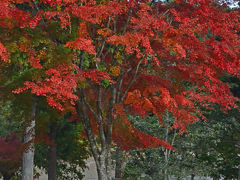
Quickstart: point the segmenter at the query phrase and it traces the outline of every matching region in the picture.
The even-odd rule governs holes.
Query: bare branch
[[[123,79],[121,77],[121,79],[118,86],[117,94],[116,101],[118,102],[120,100],[120,96],[121,90]]]
[[[101,120],[102,118],[102,90],[100,86],[98,86],[97,91],[97,111],[98,115],[100,118]]]
[[[82,50],[82,53],[80,61],[80,68],[82,71],[84,64],[84,52]]]
[[[90,111],[93,115],[95,119],[96,119],[99,124],[100,120],[100,119],[97,114],[88,102],[89,101],[84,101]]]
[[[113,116],[114,106],[116,102],[116,87],[112,87],[111,98],[109,105],[109,106],[108,110],[109,108],[107,123],[107,134],[106,136],[108,146],[111,143],[112,139],[112,134],[113,120]]]
[[[129,23],[132,13],[132,8],[131,6],[128,12],[128,15],[127,20],[125,25],[124,26],[122,35],[123,34],[124,35],[126,33],[127,27]]]
[[[100,122],[99,120],[99,128],[98,126],[99,134],[100,138],[102,147],[102,151],[105,150],[106,146],[107,146],[106,141],[105,133],[104,128],[104,124],[102,114],[102,90],[100,86],[98,86],[97,91],[97,111]]]
[[[121,98],[121,101],[119,102],[123,102],[125,98],[125,96],[126,96],[129,89],[135,81],[136,79],[136,78],[139,68],[140,65],[143,60],[143,57],[138,63],[136,69],[136,70],[132,79],[129,83],[126,89],[125,89]]]
[[[105,37],[101,47],[100,51],[98,52],[96,57],[100,57],[102,53],[105,46],[106,39]],[[110,25],[111,18],[109,15],[107,25],[107,29],[108,29]]]
[[[114,19],[113,26],[114,24],[113,29],[116,34],[117,29],[116,25],[117,27],[117,16],[115,16]]]
[[[171,145],[172,147],[174,144],[177,133],[175,128],[174,131],[174,136],[172,140]],[[168,155],[169,156],[171,152],[171,150],[169,150]]]
[[[120,100],[121,86],[122,86],[123,76],[127,73],[128,73],[133,69],[131,67],[129,68],[125,71],[122,71],[120,75],[119,75],[117,80],[115,81],[118,82],[117,85],[118,89],[117,92],[118,96],[116,96],[116,102],[117,104]],[[107,93],[109,89],[108,87],[103,95],[103,98],[105,101]]]
[[[101,105],[101,94],[100,85],[99,87],[98,91],[97,106],[97,112],[98,110],[97,114],[92,107],[85,98],[83,100],[84,102],[87,106],[91,113],[92,113],[98,124],[99,137],[101,142],[101,151],[104,151],[106,148],[106,139],[104,129],[104,124],[102,116]]]
[[[167,14],[170,10],[171,9],[168,9],[163,13],[160,15],[163,16]]]
[[[92,127],[90,123],[89,116],[88,116],[84,100],[85,99],[83,90],[81,90],[79,99],[76,103],[75,108],[79,117],[82,117],[83,122],[85,131],[87,135],[89,140],[92,153],[95,159],[97,159],[98,155],[100,154],[100,150],[97,147],[93,132]],[[80,110],[81,107],[81,112]]]

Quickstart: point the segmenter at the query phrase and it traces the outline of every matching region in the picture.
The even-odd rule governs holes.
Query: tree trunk
[[[112,160],[110,152],[110,147],[112,140],[112,133],[113,119],[112,114],[113,114],[116,92],[116,88],[113,88],[112,92],[113,94],[110,102],[109,105],[108,119],[106,120],[107,124],[106,130],[105,127],[102,109],[102,91],[101,87],[98,87],[97,90],[96,105],[97,103],[97,111],[94,110],[94,109],[89,103],[86,98],[85,93],[83,88],[79,92],[79,99],[76,104],[75,107],[76,110],[78,115],[82,119],[85,131],[88,138],[92,154],[96,164],[98,177],[98,180],[111,180],[113,179],[111,171],[112,171]],[[91,112],[98,124],[99,142],[100,140],[101,147],[98,147],[97,144],[93,130],[90,120],[88,110]]]
[[[57,159],[56,152],[57,149],[56,144],[56,136],[57,128],[55,123],[52,123],[50,127],[50,130],[49,137],[52,144],[50,146],[48,152],[48,180],[56,180],[56,163]]]
[[[107,162],[107,155],[104,153],[102,153],[97,160],[95,159],[97,169],[98,179],[99,180],[112,180],[112,178],[110,172],[107,170],[110,169],[109,164]]]
[[[117,147],[116,154],[116,161],[115,174],[115,178],[122,178],[123,176],[123,152],[118,148]]]
[[[168,176],[166,168],[164,171],[164,180],[168,180]]]
[[[36,104],[34,101],[32,105],[32,110],[30,120],[31,121],[29,126],[27,127],[26,128],[24,134],[24,144],[29,143],[29,145],[26,150],[25,149],[23,153],[22,164],[22,175],[21,179],[24,180],[33,180],[33,176],[34,176],[33,172],[34,166],[34,144],[35,128],[35,118],[36,108]]]
[[[240,164],[238,167],[238,180],[240,180]]]
[[[113,162],[110,150],[109,150],[107,154],[106,165],[106,169],[107,173],[112,180],[115,176],[113,172],[112,174],[113,170]]]
[[[191,180],[194,180],[195,175],[193,173],[191,176]]]

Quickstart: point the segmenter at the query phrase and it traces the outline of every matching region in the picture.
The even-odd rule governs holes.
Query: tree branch
[[[90,111],[93,115],[97,122],[98,126],[99,136],[101,143],[101,151],[104,151],[106,148],[106,139],[104,129],[104,124],[102,116],[101,103],[101,91],[98,91],[97,106],[97,112],[95,112],[91,105],[88,102],[85,98],[83,100],[86,105]],[[100,86],[99,87],[100,89]]]
[[[171,146],[175,145],[174,144],[177,133],[176,134],[176,129],[174,129],[174,136],[171,143]],[[171,152],[171,150],[169,150],[168,155],[169,156]]]
[[[84,102],[90,111],[93,115],[95,119],[96,119],[99,124],[100,120],[100,119],[97,114],[88,102],[87,100],[85,101]]]
[[[132,13],[132,8],[131,6],[128,12],[128,15],[126,23],[124,26],[122,34],[123,35],[126,33],[127,27],[129,23]]]
[[[135,81],[136,79],[136,78],[139,68],[140,65],[143,60],[143,57],[138,63],[136,69],[136,70],[132,79],[129,83],[127,87],[123,93],[122,98],[121,96],[121,101],[119,102],[123,102],[125,98],[125,96],[126,96],[129,89]]]
[[[96,142],[94,137],[94,133],[93,133],[91,124],[90,123],[89,117],[87,113],[85,102],[86,102],[85,99],[83,90],[79,90],[81,91],[79,96],[79,100],[76,103],[75,108],[77,112],[77,113],[81,118],[82,116],[85,131],[87,135],[89,140],[92,153],[94,157],[94,159],[97,159],[99,154],[100,154],[100,151],[97,147]],[[81,112],[80,110],[81,107]],[[96,162],[97,164],[97,161]]]
[[[108,146],[111,143],[112,139],[112,134],[113,120],[113,116],[114,106],[116,102],[116,87],[112,87],[111,97],[109,105],[109,106],[108,110],[109,108],[107,123],[107,131],[106,135],[107,134],[106,136]]]
[[[105,46],[106,41],[106,37],[105,37],[101,47],[100,51],[98,52],[96,57],[100,57],[102,53]],[[109,28],[110,24],[111,17],[109,15],[107,25],[107,30]]]
[[[121,89],[123,80],[122,77],[119,82],[117,93],[116,101],[119,102],[120,98]]]
[[[98,127],[100,139],[101,141],[102,151],[103,151],[107,148],[105,147],[109,144],[106,144],[106,140],[104,128],[104,124],[102,114],[102,90],[100,86],[98,86],[97,93],[97,111],[100,122],[99,120],[99,127]]]
[[[113,30],[116,34],[117,28],[117,15],[116,17],[115,15],[113,24],[114,26],[113,25]]]

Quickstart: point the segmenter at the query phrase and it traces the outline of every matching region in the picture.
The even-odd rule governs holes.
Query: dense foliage
[[[212,109],[217,103],[223,112],[236,107],[237,98],[232,96],[229,85],[219,78],[227,73],[240,78],[240,49],[239,45],[240,17],[239,10],[230,10],[216,1],[212,0],[178,0],[164,4],[160,2],[139,0],[121,1],[111,1],[91,0],[87,1],[71,0],[1,0],[0,5],[0,42],[1,78],[4,87],[8,87],[15,94],[30,93],[36,96],[44,96],[50,106],[64,113],[71,112],[72,118],[83,122],[86,136],[90,142],[91,151],[96,162],[99,179],[106,179],[110,178],[111,161],[110,152],[112,141],[123,150],[129,150],[135,148],[146,148],[163,146],[167,149],[174,149],[171,145],[165,141],[134,128],[127,118],[126,113],[137,114],[144,117],[150,113],[156,115],[160,123],[164,126],[164,120],[162,116],[167,111],[175,117],[171,129],[178,129],[180,133],[184,133],[188,125],[206,117],[202,113],[202,108]]]

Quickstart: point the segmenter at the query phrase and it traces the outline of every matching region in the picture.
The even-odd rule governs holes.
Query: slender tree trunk
[[[168,180],[168,176],[166,168],[164,171],[164,180]]]
[[[238,167],[238,180],[240,180],[240,164]]]
[[[166,149],[165,148],[164,154],[165,160],[164,164],[165,163],[164,178],[164,180],[168,180],[168,171],[167,169],[169,160],[170,150]],[[165,130],[165,141],[168,142],[169,140],[169,127],[170,126],[166,125]],[[166,114],[165,119],[166,117],[166,122],[169,123],[169,118],[170,120],[169,113],[167,110]],[[174,142],[174,138],[173,137],[172,143]]]
[[[123,152],[118,148],[117,147],[116,154],[116,161],[115,174],[115,178],[122,178],[123,176]]]
[[[191,180],[194,180],[195,175],[193,173],[191,176]]]
[[[36,102],[33,102],[32,105],[32,110],[30,120],[30,125],[27,127],[26,128],[24,134],[24,144],[29,143],[29,145],[26,150],[25,149],[23,153],[22,164],[22,175],[21,179],[24,180],[33,180],[33,176],[34,176],[33,172],[34,166],[34,144],[35,128],[35,120],[36,106]]]
[[[56,180],[56,163],[57,159],[56,152],[57,149],[56,144],[56,136],[57,128],[55,123],[52,123],[50,127],[50,130],[49,137],[52,144],[50,146],[48,152],[48,180]]]

